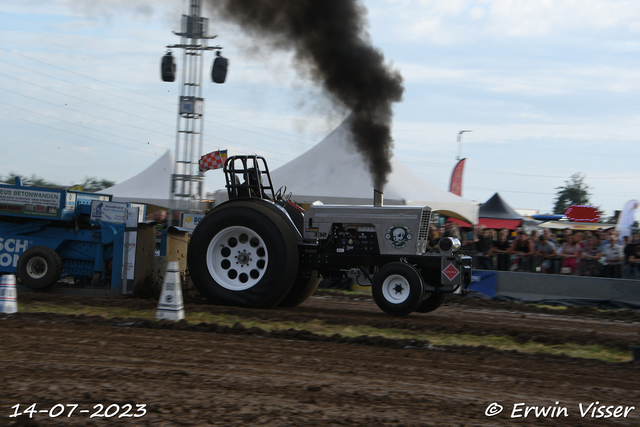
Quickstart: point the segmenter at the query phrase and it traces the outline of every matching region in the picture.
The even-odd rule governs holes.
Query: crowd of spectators
[[[575,231],[568,228],[558,231],[548,229],[532,230],[529,234],[521,228],[511,231],[507,229],[495,230],[477,226],[468,231],[462,231],[453,224],[448,224],[444,227],[431,227],[429,237],[429,248],[435,250],[440,237],[457,237],[462,245],[461,252],[474,257],[474,268],[489,270],[537,272],[547,274],[564,274],[616,278],[640,279],[640,234],[635,233],[630,236],[621,238],[615,229],[599,229],[595,231]]]

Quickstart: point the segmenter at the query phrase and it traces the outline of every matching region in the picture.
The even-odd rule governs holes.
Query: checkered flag
[[[218,169],[223,167],[227,159],[227,150],[219,150],[204,155],[200,158],[199,163],[199,171],[202,172],[213,169]]]

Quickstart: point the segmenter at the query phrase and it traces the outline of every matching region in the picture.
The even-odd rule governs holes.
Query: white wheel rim
[[[382,292],[385,299],[389,302],[395,304],[403,303],[409,297],[410,291],[409,283],[404,276],[397,274],[393,274],[384,279],[382,286]]]
[[[265,274],[268,264],[268,254],[265,243],[257,233],[247,227],[233,226],[220,231],[211,241],[207,249],[206,260],[209,272],[214,280],[223,288],[234,291],[242,291],[250,288],[257,284]]]
[[[41,257],[33,257],[27,262],[26,267],[26,271],[29,276],[34,279],[40,279],[45,276],[48,270],[48,266],[46,261]]]

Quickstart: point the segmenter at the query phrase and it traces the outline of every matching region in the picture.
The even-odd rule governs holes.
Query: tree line
[[[81,182],[72,186],[59,184],[34,175],[28,176],[23,176],[16,173],[12,172],[5,176],[0,175],[0,183],[7,184],[15,184],[15,178],[20,177],[24,186],[30,186],[56,188],[60,189],[62,188],[66,189],[72,187],[81,187],[82,191],[91,192],[95,192],[114,186],[117,182],[104,179],[100,179],[93,177],[85,177],[84,181]]]
[[[557,192],[553,212],[555,214],[562,214],[572,205],[590,205],[589,196],[590,198],[589,187],[584,181],[586,177],[579,173],[575,173],[570,178],[563,186],[556,187]],[[599,207],[598,211],[602,211]]]

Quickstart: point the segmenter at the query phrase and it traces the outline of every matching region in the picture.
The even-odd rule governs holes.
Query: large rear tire
[[[259,202],[239,201],[226,202],[213,210],[203,218],[192,234],[188,247],[187,260],[190,275],[196,288],[213,304],[223,305],[270,308],[275,306],[285,298],[294,282],[298,268],[298,254],[295,236],[285,219],[269,208]]]
[[[17,265],[16,274],[21,283],[30,288],[42,290],[50,287],[56,283],[61,276],[63,268],[61,257],[52,248],[40,245],[29,248],[22,253],[18,260]]]
[[[310,273],[312,275],[299,274],[287,296],[277,305],[281,307],[295,307],[303,303],[314,293],[318,286],[321,279],[315,271]]]
[[[422,301],[424,293],[424,282],[419,272],[411,265],[400,262],[393,262],[385,265],[374,275],[372,283],[372,293],[374,300],[380,309],[388,314],[396,316],[402,316],[407,315],[416,310]]]
[[[428,297],[424,299],[420,305],[415,311],[419,313],[426,313],[431,312],[439,308],[446,299],[447,293],[431,293]]]

